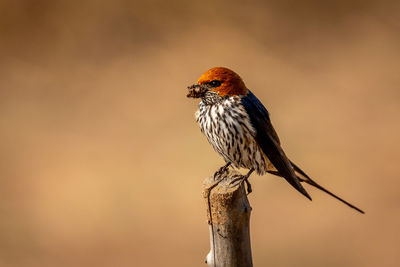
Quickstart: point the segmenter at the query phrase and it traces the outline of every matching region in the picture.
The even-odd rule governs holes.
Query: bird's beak
[[[205,93],[209,90],[208,86],[203,85],[199,84],[194,84],[192,85],[187,87],[189,91],[187,95],[187,97],[195,98],[199,98],[203,97]]]

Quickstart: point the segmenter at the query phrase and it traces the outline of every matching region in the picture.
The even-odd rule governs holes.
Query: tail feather
[[[304,182],[310,185],[315,187],[324,192],[335,198],[348,206],[354,209],[363,214],[365,213],[365,212],[352,204],[346,201],[340,197],[334,194],[317,183],[313,180],[302,170],[296,165],[292,162],[291,163],[296,173],[301,174],[299,175],[304,176],[304,178],[297,175],[297,178],[302,182]],[[279,176],[281,176],[279,172],[277,171],[267,171],[270,173]]]

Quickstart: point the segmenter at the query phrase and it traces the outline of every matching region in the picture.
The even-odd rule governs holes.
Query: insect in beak
[[[187,97],[192,98],[199,98],[203,97],[205,93],[209,90],[209,87],[204,85],[197,84],[193,84],[193,85],[187,87],[189,91],[187,95]]]

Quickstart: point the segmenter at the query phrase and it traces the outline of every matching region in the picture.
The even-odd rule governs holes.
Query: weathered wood
[[[251,209],[247,196],[243,176],[239,173],[230,169],[225,172],[214,177],[207,178],[204,182],[203,195],[205,199],[207,210],[207,215],[210,233],[210,243],[211,249],[206,259],[207,266],[219,267],[226,266],[233,267],[237,266],[244,267],[253,266],[252,261],[250,240],[249,225]]]

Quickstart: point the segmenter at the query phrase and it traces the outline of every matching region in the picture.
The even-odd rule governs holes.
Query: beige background
[[[0,1],[0,7],[0,266],[41,266],[201,266],[209,247],[208,230],[201,192],[202,180],[224,163],[201,134],[193,118],[198,100],[186,99],[186,86],[194,83],[206,69],[216,66],[227,66],[238,72],[246,83],[268,108],[287,154],[316,180],[341,196],[366,210],[366,215],[361,215],[322,193],[307,187],[314,199],[311,203],[282,180],[269,175],[251,177],[254,192],[249,196],[253,210],[251,226],[254,266],[400,266],[399,122],[400,108],[399,71],[400,63],[400,26],[398,1],[229,1],[225,2],[189,1]]]

